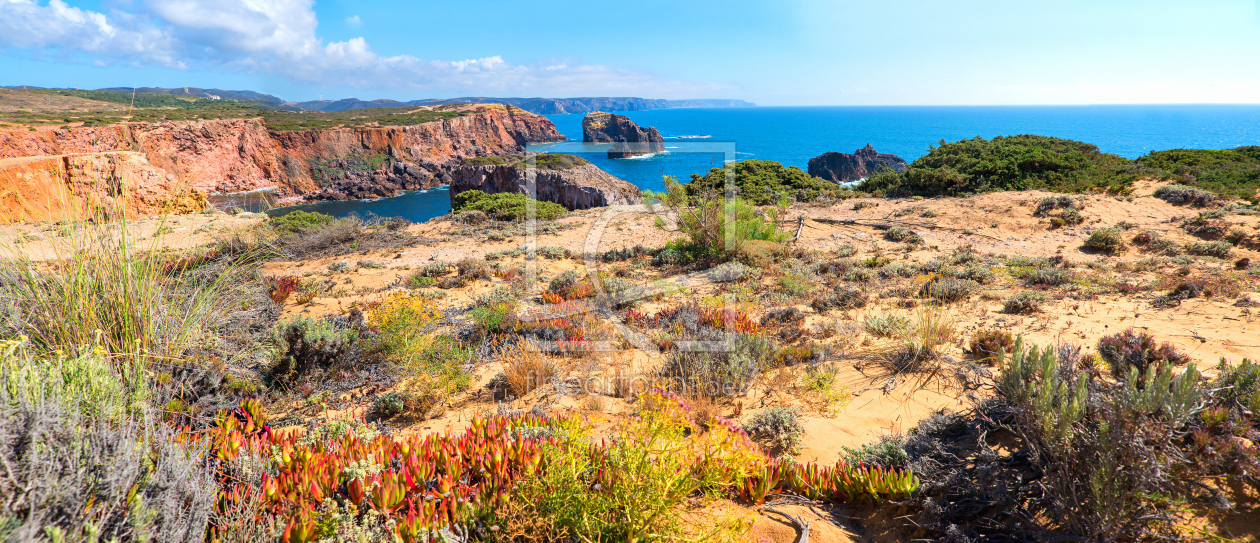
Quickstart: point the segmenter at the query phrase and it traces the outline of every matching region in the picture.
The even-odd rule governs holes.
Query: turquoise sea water
[[[1153,150],[1180,148],[1218,149],[1260,144],[1260,105],[1128,105],[1114,106],[774,107],[653,110],[623,113],[639,125],[656,127],[666,139],[666,153],[631,159],[607,160],[604,146],[582,145],[581,115],[554,115],[546,116],[572,141],[532,146],[531,151],[577,153],[612,174],[645,189],[663,189],[662,175],[674,175],[685,181],[693,173],[703,173],[727,160],[770,159],[805,169],[810,158],[828,151],[852,152],[870,142],[878,152],[898,154],[908,162],[927,153],[930,144],[980,136],[987,138],[1001,135],[1036,134],[1091,142],[1104,151],[1133,159]],[[300,208],[343,216],[353,213],[403,217],[416,222],[449,213],[449,193],[442,188],[374,201],[330,202],[274,210],[276,215]]]

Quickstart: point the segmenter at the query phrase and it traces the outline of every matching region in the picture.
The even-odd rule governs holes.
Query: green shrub
[[[1215,199],[1214,193],[1222,196],[1254,200],[1260,187],[1260,154],[1255,146],[1227,150],[1181,149],[1154,151],[1136,159],[1137,163],[1152,169],[1161,169],[1188,181],[1193,178],[1193,187],[1177,186],[1176,190],[1170,189],[1163,194],[1155,193],[1159,197],[1186,198],[1180,202],[1203,206]]]
[[[1201,242],[1194,242],[1186,245],[1186,252],[1192,255],[1201,256],[1205,256],[1224,259],[1229,258],[1232,252],[1232,246],[1228,241],[1220,240],[1219,241]]]
[[[455,195],[452,202],[452,213],[474,210],[480,211],[497,220],[506,221],[518,221],[525,220],[528,216],[527,207],[529,199],[526,195],[518,193],[499,193],[487,194],[478,190],[466,190]],[[550,221],[566,214],[568,210],[561,205],[551,202],[534,200],[535,218],[539,220]]]
[[[793,455],[797,453],[804,431],[799,419],[801,414],[798,408],[777,406],[768,408],[753,415],[744,426],[745,431],[752,437],[769,443],[772,448],[780,454]]]
[[[893,337],[898,336],[901,332],[909,326],[909,321],[906,317],[897,315],[868,315],[864,321],[864,328],[866,332],[876,337]]]
[[[714,398],[722,396],[738,397],[746,393],[756,378],[773,358],[776,350],[773,340],[760,335],[739,333],[735,335],[730,349],[715,349],[711,351],[670,351],[660,375],[665,379],[678,385],[680,389],[690,395]],[[723,334],[697,338],[718,341],[724,340],[726,336]]]
[[[296,210],[279,216],[269,218],[267,224],[277,232],[285,234],[300,233],[320,229],[336,221],[333,217],[322,213]]]
[[[1003,302],[1005,313],[1017,314],[1028,313],[1036,311],[1040,308],[1040,304],[1048,300],[1046,295],[1040,292],[1029,290],[1024,290],[1013,295]]]
[[[901,226],[895,226],[888,229],[885,233],[885,237],[891,241],[902,242],[913,244],[919,244],[923,243],[923,239],[919,236],[909,229]]]
[[[686,260],[685,255],[680,251],[676,249],[667,247],[658,252],[652,260],[652,264],[656,266],[675,266],[683,264]]]
[[[358,339],[357,333],[349,329],[339,329],[327,320],[298,315],[278,323],[271,333],[269,343],[275,351],[274,363],[267,373],[273,382],[291,382],[301,379],[314,371],[331,368],[340,363],[350,354]]]
[[[670,241],[670,246],[697,259],[724,261],[734,256],[747,241],[756,241],[783,242],[789,235],[785,232],[779,231],[774,220],[769,220],[741,198],[723,198],[720,193],[704,192],[695,195],[668,175],[665,179],[666,197],[663,203],[678,215],[678,228],[687,238]]]
[[[961,279],[970,280],[982,284],[987,284],[993,279],[993,272],[988,268],[979,264],[974,264],[966,267],[957,273],[957,277]]]
[[[0,348],[0,385],[9,401],[27,403],[33,405],[42,398],[67,406],[74,406],[83,415],[90,418],[118,421],[128,416],[139,416],[147,410],[150,397],[149,372],[130,363],[122,364],[116,372],[102,352],[92,351],[76,356],[57,355],[35,356],[30,352],[29,346],[17,341],[7,341]]]
[[[1244,358],[1240,364],[1231,366],[1223,357],[1218,369],[1217,381],[1212,388],[1221,391],[1217,400],[1226,407],[1246,409],[1252,413],[1260,413],[1260,365]]]
[[[900,435],[883,435],[877,442],[865,444],[858,449],[843,447],[842,459],[846,462],[853,465],[859,464],[880,467],[886,469],[904,469],[907,465],[910,458],[905,449],[906,439]]]
[[[696,198],[710,192],[723,195],[727,170],[729,170],[741,198],[754,205],[770,205],[778,203],[781,197],[785,196],[800,202],[807,202],[822,198],[835,198],[850,192],[834,183],[815,177],[794,166],[786,167],[776,161],[756,160],[747,160],[728,164],[724,168],[713,168],[703,177],[692,173],[690,182],[685,185],[688,197]]]
[[[1216,195],[1208,191],[1204,191],[1190,186],[1178,184],[1164,185],[1155,190],[1154,196],[1175,204],[1188,204],[1203,207],[1213,202],[1217,199]]]
[[[1026,277],[1027,281],[1033,285],[1037,285],[1060,286],[1074,282],[1077,276],[1070,270],[1062,268],[1048,267],[1032,270]]]
[[[864,292],[854,289],[840,288],[827,291],[819,295],[811,301],[811,307],[821,314],[825,314],[834,309],[840,309],[845,310],[866,307],[868,297]],[[861,270],[870,274],[870,270]]]
[[[1122,247],[1123,243],[1121,236],[1121,230],[1114,227],[1109,227],[1098,230],[1091,234],[1084,244],[1087,248],[1108,253],[1114,253]]]
[[[718,282],[727,282],[740,281],[755,277],[759,274],[758,270],[738,262],[730,261],[714,267],[709,270],[709,275],[712,280]]]
[[[1101,153],[1094,145],[1076,141],[1035,135],[998,136],[990,140],[979,137],[952,143],[942,141],[900,173],[885,171],[870,177],[860,185],[858,190],[888,194],[949,195],[1007,190],[1045,189],[1058,191],[1077,192],[1093,188],[1124,190],[1136,179],[1149,174],[1141,167],[1117,155]]]
[[[950,303],[965,300],[977,289],[978,285],[974,281],[941,277],[937,277],[923,284],[919,292],[920,297],[933,299],[943,303]]]

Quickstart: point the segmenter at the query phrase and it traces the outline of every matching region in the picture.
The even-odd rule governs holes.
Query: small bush
[[[852,210],[857,211],[867,208],[875,207],[878,205],[873,202],[865,200],[855,201],[852,207]]]
[[[1214,193],[1186,185],[1176,184],[1160,186],[1154,193],[1154,196],[1174,204],[1187,204],[1202,207],[1216,201],[1217,197]]]
[[[799,422],[800,412],[797,407],[783,407],[779,406],[766,409],[753,415],[744,427],[745,431],[752,437],[768,443],[779,454],[796,454],[805,430]]]
[[[1144,376],[1149,366],[1164,363],[1172,365],[1182,365],[1189,362],[1189,358],[1175,349],[1172,345],[1166,342],[1158,344],[1152,335],[1129,328],[1123,332],[1101,338],[1097,345],[1098,352],[1111,368],[1113,376],[1122,379],[1128,378],[1131,368],[1135,368],[1140,376]]]
[[[867,296],[864,292],[853,289],[837,289],[837,290],[826,292],[816,297],[811,303],[811,307],[821,314],[825,314],[833,309],[839,309],[846,310],[864,307],[867,303]]]
[[[1239,365],[1231,365],[1223,358],[1218,368],[1218,374],[1215,385],[1211,388],[1221,391],[1218,401],[1227,407],[1245,409],[1253,413],[1260,413],[1260,365],[1244,358]]]
[[[983,330],[977,332],[973,337],[970,343],[970,352],[980,360],[989,361],[996,361],[1000,352],[1010,353],[1015,343],[1015,339],[1010,332],[998,330]]]
[[[452,202],[452,212],[462,212],[471,210],[482,211],[487,215],[501,221],[522,221],[528,217],[528,203],[529,199],[526,194],[514,193],[499,193],[487,194],[478,190],[468,190],[456,194]],[[549,221],[561,217],[568,212],[566,208],[556,203],[544,201],[534,201],[535,211],[534,219]]]
[[[879,467],[885,469],[901,469],[907,467],[909,456],[905,449],[906,441],[904,437],[899,435],[883,435],[877,442],[865,444],[860,449],[854,449],[847,447],[843,447],[842,460],[851,465],[863,465]]]
[[[1061,268],[1042,268],[1032,271],[1027,277],[1027,281],[1033,285],[1037,285],[1060,286],[1074,282],[1076,278],[1075,274],[1069,270]]]
[[[965,300],[975,291],[978,285],[973,281],[949,278],[938,277],[924,283],[920,288],[919,297],[933,299],[943,303],[952,303]]]
[[[755,379],[773,358],[776,350],[773,341],[761,335],[737,333],[730,350],[706,351],[671,351],[667,356],[662,372],[662,377],[677,385],[690,396],[703,396],[711,398],[722,396],[735,397],[745,395]],[[696,339],[724,340],[724,333],[707,338],[701,336]]]
[[[404,392],[393,391],[379,396],[373,401],[372,412],[378,419],[388,419],[402,413],[406,408],[408,397]]]
[[[986,284],[993,280],[993,272],[988,268],[978,264],[973,264],[964,268],[958,272],[957,277],[961,279],[974,281],[981,284]]]
[[[1229,242],[1221,240],[1222,241],[1198,242],[1191,243],[1186,245],[1186,252],[1192,255],[1210,257],[1224,259],[1230,257],[1232,250],[1232,246]]]
[[[858,253],[858,249],[853,246],[849,244],[845,244],[836,249],[836,256],[840,258],[848,258]]]
[[[898,315],[870,315],[865,318],[864,323],[864,328],[866,332],[876,337],[893,337],[897,336],[909,326],[909,321],[906,317]]]
[[[1024,290],[1013,295],[1004,301],[1004,312],[1012,314],[1019,314],[1035,312],[1040,309],[1040,305],[1049,299],[1044,293],[1030,290]]]
[[[1108,253],[1114,253],[1122,247],[1121,229],[1110,227],[1098,230],[1091,234],[1084,244],[1087,248]]]
[[[314,371],[334,367],[350,354],[358,339],[357,333],[349,329],[339,329],[327,320],[319,320],[301,315],[279,322],[270,334],[269,342],[276,351],[275,360],[268,373],[273,382],[293,382],[305,377]]]
[[[899,226],[895,226],[888,229],[885,233],[885,238],[891,241],[902,242],[908,242],[912,239],[918,237],[913,231],[905,227]],[[920,237],[918,241],[922,241]]]
[[[488,263],[484,259],[478,258],[466,258],[459,261],[456,266],[459,274],[459,277],[466,281],[481,280],[488,280],[490,277],[490,268]]]
[[[333,223],[335,219],[330,215],[314,212],[296,210],[280,216],[268,218],[267,224],[278,233],[287,234],[300,233],[320,229]]]
[[[341,261],[331,263],[328,267],[329,271],[333,273],[343,273],[348,272],[354,270],[354,266],[346,262]]]
[[[710,269],[709,275],[712,280],[718,282],[729,282],[740,281],[755,277],[759,274],[759,270],[735,261],[730,261],[714,267]]]
[[[374,269],[380,269],[384,267],[384,266],[381,262],[373,260],[364,259],[357,262],[357,266],[361,268]]]
[[[682,252],[676,249],[670,248],[664,248],[653,257],[652,264],[656,266],[677,266],[685,263],[686,259]]]
[[[485,224],[490,221],[488,215],[483,211],[479,209],[468,209],[455,215],[455,220],[457,223],[469,226],[477,226]]]

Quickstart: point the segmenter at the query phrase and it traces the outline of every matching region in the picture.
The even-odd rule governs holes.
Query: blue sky
[[[112,86],[189,86],[259,90],[291,100],[350,97],[406,99],[465,96],[637,96],[655,98],[739,98],[765,105],[1084,104],[1094,103],[1260,103],[1260,0],[1141,1],[820,1],[762,2],[689,0],[617,2],[501,2],[488,0],[384,2],[337,0],[110,0],[106,1],[0,0],[0,83],[93,88]]]

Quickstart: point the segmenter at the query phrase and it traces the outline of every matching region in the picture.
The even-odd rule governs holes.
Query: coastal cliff
[[[607,151],[608,158],[625,158],[664,151],[663,139],[658,130],[652,127],[642,128],[624,116],[597,111],[585,116],[582,122],[584,143],[614,143]]]
[[[641,202],[641,192],[639,188],[606,172],[576,155],[538,155],[534,166],[537,200],[557,203],[571,210],[614,205],[636,204]],[[527,193],[528,167],[523,156],[503,156],[488,160],[468,160],[451,174],[450,192],[451,202],[461,191],[478,190],[487,193]]]
[[[432,187],[450,180],[449,172],[464,159],[522,152],[527,143],[565,140],[549,120],[513,107],[494,104],[477,106],[466,115],[410,126],[292,131],[269,131],[260,119],[230,119],[120,124],[97,127],[0,131],[0,188],[13,200],[41,201],[58,191],[78,199],[62,207],[75,210],[101,200],[128,194],[145,194],[145,203],[128,203],[128,211],[144,215],[156,213],[180,200],[180,209],[191,205],[185,194],[219,193],[271,190],[285,203],[329,199],[345,199],[395,195],[401,190]],[[27,180],[33,175],[64,189],[36,189]],[[85,193],[107,185],[105,178],[118,187],[113,193]]]
[[[867,178],[882,167],[887,167],[900,173],[907,167],[907,163],[897,155],[879,153],[868,143],[864,148],[856,150],[853,154],[834,152],[828,152],[810,159],[808,163],[808,175],[818,177],[838,183],[845,183]]]

